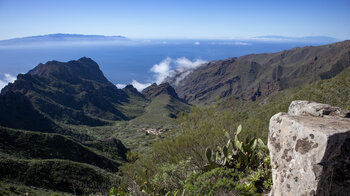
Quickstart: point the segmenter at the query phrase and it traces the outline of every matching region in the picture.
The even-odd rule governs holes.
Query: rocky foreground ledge
[[[293,101],[290,106],[288,113],[279,113],[273,116],[270,121],[268,144],[270,151],[271,163],[272,169],[273,185],[270,195],[276,196],[283,195],[350,195],[350,111],[329,105],[306,101]]]

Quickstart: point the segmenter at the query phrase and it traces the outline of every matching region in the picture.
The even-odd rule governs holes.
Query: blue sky
[[[73,0],[66,1],[62,0],[57,1],[51,0],[0,0],[0,39],[57,33],[93,34],[110,35],[121,35],[131,38],[214,38],[219,39],[242,38],[267,35],[275,35],[299,37],[304,36],[314,36],[318,35],[335,37],[341,39],[350,39],[350,0],[281,0],[277,1],[257,0],[163,0],[117,0],[113,1]]]

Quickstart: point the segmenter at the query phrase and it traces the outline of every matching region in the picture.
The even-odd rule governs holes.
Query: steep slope
[[[60,127],[53,122],[49,119],[44,116],[34,108],[29,99],[22,94],[18,92],[7,91],[1,94],[0,97],[0,126],[4,126],[9,127],[20,129],[34,130],[44,132],[61,132]]]
[[[16,190],[19,186],[23,186],[30,191],[36,190],[39,188],[48,189],[56,191],[68,192],[75,195],[83,195],[95,193],[108,192],[108,189],[115,184],[113,180],[118,177],[114,174],[96,167],[82,163],[74,162],[66,160],[58,160],[54,159],[38,160],[33,159],[29,160],[4,157],[0,154],[0,180],[0,186],[10,186],[9,190],[0,190],[0,193],[4,195],[22,195],[26,192],[17,192]],[[43,195],[41,193],[37,195]]]
[[[35,109],[39,111],[50,119],[67,124],[81,124],[93,126],[102,125],[106,124],[109,120],[127,120],[136,117],[134,113],[129,114],[127,110],[121,111],[124,106],[130,105],[130,98],[127,93],[119,89],[106,79],[96,63],[92,60],[84,57],[76,61],[70,61],[66,63],[55,61],[50,61],[45,64],[40,64],[26,74],[19,74],[15,82],[6,86],[2,91],[2,95],[11,92],[17,92],[22,94],[29,99]]]
[[[51,134],[17,130],[0,127],[0,152],[17,158],[26,159],[63,159],[94,165],[103,169],[116,172],[122,161],[126,162],[125,155],[127,150],[121,143],[118,147],[120,154],[119,156],[121,161],[117,162],[107,158],[95,152],[78,141],[72,139],[58,134]]]
[[[117,177],[109,172],[116,172],[122,163],[126,162],[126,154],[127,150],[123,144],[118,140],[114,139],[110,139],[107,141],[95,140],[85,144],[71,138],[57,134],[36,132],[19,130],[0,127],[0,184],[11,182],[17,184],[23,183],[28,186],[35,186],[43,188],[47,188],[58,191],[76,192],[85,192],[83,191],[95,192],[100,191],[98,186],[108,186],[113,181],[108,177]],[[107,148],[111,155],[109,157],[105,152]],[[81,184],[84,178],[86,185]]]
[[[254,100],[260,96],[265,96],[277,91],[302,85],[308,83],[333,77],[346,68],[350,66],[350,40],[337,43],[315,47],[312,46],[297,48],[276,53],[260,54],[253,54],[231,59],[210,62],[198,68],[188,75],[176,85],[174,77],[166,79],[174,86],[178,95],[191,103],[210,103],[214,101],[219,97],[225,97],[234,96]]]

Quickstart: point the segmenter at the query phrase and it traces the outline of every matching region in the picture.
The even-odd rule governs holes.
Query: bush
[[[221,166],[227,167],[234,168],[238,170],[255,169],[260,167],[264,167],[265,161],[264,162],[265,157],[268,157],[268,148],[260,138],[251,138],[247,136],[244,142],[239,139],[239,135],[242,131],[242,127],[243,126],[239,125],[236,132],[234,132],[231,134],[227,131],[225,131],[225,135],[228,140],[226,144],[222,147],[218,145],[215,153],[214,160],[212,159],[213,155],[211,148],[207,148],[205,152],[208,163],[205,167],[206,171]]]
[[[269,191],[271,187],[271,175],[270,171],[266,170],[259,169],[256,171],[251,170],[243,172],[241,171],[236,171],[232,168],[220,167],[209,171],[196,174],[187,179],[185,186],[186,192],[190,195],[260,195]]]
[[[188,184],[193,192],[188,192],[187,187],[185,193],[208,194],[211,192],[205,191],[197,190],[195,181],[187,183],[187,179],[200,178],[203,182],[207,176],[207,186],[213,188],[212,193],[219,191],[226,193],[242,192],[248,185],[242,185],[240,180],[230,179],[233,177],[247,178],[248,174],[244,175],[243,171],[247,172],[250,169],[261,169],[265,172],[263,179],[269,175],[269,168],[265,168],[265,164],[264,159],[267,155],[266,147],[260,139],[249,140],[249,145],[244,144],[240,149],[240,157],[246,156],[246,152],[250,152],[248,162],[242,162],[236,161],[234,165],[238,173],[231,169],[225,168],[217,169],[208,173],[202,171],[208,162],[204,152],[209,147],[213,149],[216,145],[223,146],[228,144],[226,139],[224,130],[232,130],[235,123],[230,112],[217,111],[215,106],[207,108],[192,107],[192,113],[180,116],[178,122],[180,129],[175,135],[156,142],[152,146],[152,152],[148,155],[132,153],[127,154],[131,162],[121,167],[122,180],[121,185],[122,190],[135,194],[143,194],[142,191],[150,194],[154,193],[163,195],[176,192],[180,194]],[[260,185],[254,191],[263,190]],[[213,178],[218,178],[218,182],[210,180]],[[241,167],[238,170],[237,163],[241,163]],[[234,141],[228,143],[231,147]],[[229,148],[232,153],[234,149]],[[243,135],[243,139],[248,138]],[[233,160],[239,160],[238,157]],[[220,171],[218,174],[214,171]],[[190,176],[195,175],[195,177]]]
[[[180,161],[179,163],[175,164],[166,164],[162,165],[158,172],[153,177],[149,182],[153,193],[157,193],[162,195],[175,190],[182,190],[185,184],[185,180],[193,173],[193,166],[188,162],[190,161]]]

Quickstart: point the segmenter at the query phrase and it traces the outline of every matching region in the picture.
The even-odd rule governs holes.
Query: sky
[[[75,0],[0,0],[0,40],[21,37],[57,33],[86,34],[113,35],[120,35],[135,39],[140,38],[160,39],[169,38],[181,38],[226,39],[247,38],[257,36],[274,35],[298,37],[307,36],[328,36],[340,39],[350,39],[350,0],[258,0],[133,0],[117,0],[111,1]]]

